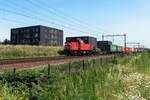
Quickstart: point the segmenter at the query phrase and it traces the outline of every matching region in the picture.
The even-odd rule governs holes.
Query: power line
[[[66,23],[71,26],[73,25],[74,26],[78,25],[78,27],[82,25],[77,24],[72,21],[71,21],[66,17],[62,16],[59,14],[58,14],[52,10],[51,9],[47,9],[47,8],[43,11],[47,11],[47,14],[53,14],[62,19],[63,19],[63,24],[64,23]],[[40,2],[39,4],[32,1],[33,0],[26,0],[26,3],[28,1],[29,4],[33,4],[31,5],[38,8],[40,8],[38,7],[45,8],[45,6],[40,5]],[[60,23],[62,20],[59,20]],[[65,18],[67,20],[64,21]],[[87,33],[89,32],[84,31]],[[57,20],[58,20],[58,19],[57,18]],[[87,29],[87,28],[86,27],[86,29]]]
[[[56,22],[50,21],[45,19],[45,18],[43,19],[38,17],[36,17],[32,15],[33,16],[25,15],[26,14],[18,13],[18,12],[15,12],[13,11],[13,13],[17,14],[17,15],[19,14],[20,15],[24,17],[27,17],[27,18],[30,17],[31,19],[37,20],[37,19],[41,21],[41,20],[47,23],[47,22],[50,22],[51,24],[56,25],[64,28],[71,29],[71,30],[74,30],[82,33],[87,33],[87,34],[94,35],[94,36],[99,34],[92,34],[92,33],[88,33],[88,32],[83,31],[79,29],[73,28],[68,26],[62,25],[61,24],[58,24]],[[51,8],[52,10],[48,10],[46,9],[47,11],[50,11],[53,12],[53,14],[58,15],[62,17],[62,15],[60,15],[57,13],[55,9]],[[74,22],[80,22],[76,20],[73,20],[69,18],[64,15],[63,18],[69,19],[69,21],[72,21],[75,24]],[[32,0],[28,0],[30,3],[29,4],[33,4],[34,2],[32,2]],[[27,11],[25,7],[22,8],[23,10]],[[40,7],[44,7],[40,5],[39,3]],[[37,5],[34,5],[35,7],[37,7]],[[80,24],[82,24],[81,22]],[[10,10],[9,10],[10,13]],[[27,10],[30,11],[30,10]],[[87,25],[87,24],[84,24]],[[11,12],[12,13],[12,11]],[[13,2],[14,3],[14,2]],[[18,6],[17,6],[18,7]],[[22,7],[22,6],[21,6]],[[44,6],[45,7],[45,6]],[[48,8],[49,8],[49,7]],[[5,11],[6,11],[6,10]],[[53,11],[52,11],[53,10]],[[68,20],[67,20],[68,21]]]
[[[70,19],[75,22],[80,24],[81,25],[83,25],[87,27],[91,28],[92,26],[94,28],[97,26],[94,26],[86,22],[84,22],[80,20],[79,19],[72,16],[66,14],[59,10],[52,7],[53,6],[49,7],[46,3],[45,5],[46,5],[50,8],[57,13],[57,12],[60,13],[65,17],[69,16]],[[97,27],[99,29],[104,31],[102,32],[105,33],[112,33],[114,32],[110,32],[107,30],[103,29],[99,27]],[[38,1],[40,0],[36,0]],[[42,3],[42,2],[41,1],[41,3]],[[81,22],[82,22],[83,23],[81,23]],[[98,31],[99,31],[100,30],[98,30]],[[89,27],[89,26],[90,26],[90,27]]]
[[[34,5],[39,6],[43,8],[47,8],[44,10],[47,10],[49,14],[49,12],[50,12],[54,14],[59,16],[60,17],[64,19],[66,19],[66,21],[70,21],[68,22],[81,26],[84,26],[84,28],[89,29],[91,29],[91,25],[85,24],[83,25],[83,22],[75,19],[75,18],[69,16],[68,18],[65,14],[64,14],[57,10],[51,7],[44,3],[45,4],[41,5],[43,2],[38,1],[40,0],[36,0],[36,3],[31,0],[26,0],[28,1]],[[44,5],[44,6],[43,7],[43,5]],[[58,15],[58,13],[59,13],[59,14]],[[61,15],[60,16],[60,14],[61,14]],[[89,28],[89,26],[90,26],[90,27]],[[93,28],[92,27],[92,29],[93,29]],[[97,32],[96,31],[96,33],[97,33]]]
[[[83,31],[82,30],[70,27],[71,26],[73,25],[67,26],[63,25],[59,24],[59,25],[55,22],[47,20],[49,22],[51,22],[51,24],[63,27],[64,28],[65,28],[77,31],[79,32],[88,34],[96,36],[94,35],[98,35],[99,34],[95,34]],[[22,6],[21,7],[22,9],[29,12],[31,10],[26,10],[26,8]],[[31,2],[27,2],[31,5],[32,5],[32,2],[33,1],[29,0],[27,1],[31,1]],[[38,19],[40,18],[38,18],[34,16],[34,20],[37,19]],[[15,5],[15,3],[13,2],[10,3]],[[38,8],[39,8],[39,6],[33,5]],[[54,12],[53,14],[58,15],[58,14]],[[44,23],[46,21],[45,17],[44,19]],[[15,7],[15,8],[19,6],[20,5],[16,6]],[[40,5],[40,7],[43,7],[43,6]],[[29,13],[28,16],[25,17],[29,17]],[[32,18],[33,20],[33,16],[32,14]],[[68,17],[63,16],[66,18]],[[36,12],[31,12],[34,13]],[[88,27],[87,29],[89,29]],[[30,6],[30,8],[31,8],[31,7]],[[20,10],[20,9],[19,8],[19,10]],[[48,11],[49,11],[49,10],[48,9]],[[20,14],[21,14],[21,13],[20,12]],[[25,15],[25,14],[24,13],[24,15]],[[36,15],[37,15],[37,14],[36,13]],[[61,15],[60,14],[60,16],[61,16]],[[41,20],[41,17],[40,19]],[[68,21],[68,20],[67,19],[67,21]],[[70,24],[70,23],[69,22],[69,24]],[[75,23],[74,22],[74,24],[75,24]]]
[[[6,9],[0,9],[0,11],[3,11],[4,12],[12,13],[12,14],[19,15],[27,18],[34,19],[35,20],[35,17],[34,16],[25,15],[26,14],[18,13],[18,12],[15,12],[10,10],[6,10]],[[75,29],[73,29],[69,27],[63,26],[64,25],[56,24],[56,23],[53,23],[51,22],[52,24],[60,25],[61,27],[64,27],[68,29],[68,28],[72,30],[75,30]],[[49,21],[38,18],[40,21],[43,21],[47,23],[49,23]],[[12,21],[16,23],[18,23],[18,22],[15,22],[15,20],[8,20],[8,19],[5,19],[3,18],[3,20],[10,21],[12,22]],[[80,31],[80,30],[76,30],[76,31]],[[72,32],[69,32],[71,34]],[[20,22],[19,22],[20,23]],[[66,29],[65,29],[66,30]],[[75,34],[75,33],[74,33]]]
[[[37,17],[33,16],[31,16],[20,13],[10,10],[2,9],[0,8],[1,11],[3,11],[17,15],[18,15],[28,18],[36,20],[37,19],[42,21],[48,23],[54,24],[61,27],[70,29],[75,30],[81,32],[85,33],[83,32],[85,31],[83,31],[70,27],[59,24],[56,23],[48,20]],[[89,32],[88,34],[90,34]]]
[[[3,21],[11,22],[19,24],[29,24],[21,21],[19,21],[11,19],[3,18],[2,17]],[[64,32],[67,32],[63,34],[69,33],[73,34],[75,33],[70,32],[65,30]]]
[[[72,30],[75,30],[79,32],[86,33],[92,35],[96,36],[94,35],[96,34],[92,34],[78,29],[66,26],[59,24],[56,23],[51,21],[51,22],[49,20],[45,20],[45,17],[44,20],[40,18],[35,17],[35,15],[33,18],[33,15],[31,16],[20,13],[17,12],[17,13],[13,11],[13,13],[11,10],[11,14],[12,13],[18,14],[22,16],[23,14],[23,17],[29,17],[35,20],[36,19],[42,20],[42,21],[46,22],[47,21],[51,23],[51,24],[56,24],[54,25],[60,26],[64,28],[68,28]],[[8,11],[7,9],[7,12],[10,12],[10,10]],[[5,9],[5,11],[6,11],[6,10]]]

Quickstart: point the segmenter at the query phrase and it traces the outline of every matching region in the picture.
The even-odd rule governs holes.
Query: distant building
[[[31,26],[27,27],[15,28],[11,29],[11,44],[15,44],[15,45],[19,44],[36,45],[43,45],[58,46],[63,46],[63,30],[61,30],[53,28],[40,25],[36,25],[38,26]]]

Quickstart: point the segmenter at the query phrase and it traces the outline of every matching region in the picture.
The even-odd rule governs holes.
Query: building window
[[[24,33],[24,29],[20,29],[20,33]]]
[[[54,33],[57,33],[57,30],[54,30]]]
[[[37,39],[33,39],[33,43],[36,43],[40,41]]]
[[[30,34],[24,34],[24,38],[30,38]]]
[[[24,30],[24,32],[29,33],[30,32],[30,28],[29,30],[28,28]]]
[[[54,30],[52,28],[51,33],[54,33]]]
[[[14,35],[13,34],[12,39],[16,39],[16,36]]]
[[[38,38],[39,36],[39,34],[38,33],[34,33],[33,36],[34,38]]]
[[[51,33],[51,39],[55,38],[54,37],[53,33],[52,35]]]
[[[47,33],[50,31],[46,29],[45,30],[44,28],[44,32]]]
[[[39,29],[37,28],[35,28],[35,32],[39,32]]]
[[[19,33],[18,30],[12,30],[12,33],[15,34]]]

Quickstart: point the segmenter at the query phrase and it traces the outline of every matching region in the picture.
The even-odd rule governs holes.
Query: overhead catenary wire
[[[7,2],[14,5],[15,8],[18,8],[20,6],[19,11],[20,9],[24,11],[24,14],[26,10],[27,11],[29,15],[30,13],[28,12],[31,12],[33,14],[35,14],[31,16],[39,15],[42,15],[43,10],[42,12],[38,12],[38,10],[34,11],[31,11],[31,9],[27,9],[23,6],[18,5],[19,6],[15,6],[15,3],[14,2],[10,2],[6,1]],[[54,21],[54,18],[53,18],[49,16],[49,17],[44,15],[44,19],[48,19],[46,20],[53,19]],[[67,23],[62,20],[58,20],[59,19],[55,20],[55,23],[57,21],[58,22],[59,21],[60,24],[62,21],[63,25],[65,23]],[[67,24],[67,25],[72,26],[74,24],[68,23]],[[32,2],[27,2],[28,4],[33,5]],[[34,7],[39,8],[38,4],[37,6],[35,5],[34,5]],[[50,14],[52,13],[48,13],[46,14]],[[40,7],[42,7],[41,5]],[[43,16],[39,16],[41,17]],[[26,1],[27,1],[28,0],[26,0]],[[11,6],[12,6],[12,5],[11,4]],[[27,6],[27,8],[28,8],[28,7]],[[44,9],[44,11],[45,11],[45,10]],[[86,31],[86,33],[87,33],[87,32]]]
[[[57,23],[49,20],[48,20],[45,18],[43,19],[39,17],[35,16],[32,15],[32,16],[30,16],[28,15],[26,16],[26,14],[23,15],[23,17],[26,17],[29,18],[29,17],[35,20],[35,19],[41,21],[41,19],[42,19],[42,21],[46,22],[47,23],[47,22],[57,26],[56,25],[63,28],[67,28],[65,29],[66,30],[66,29],[74,30],[82,33],[86,33],[86,34],[93,35],[93,36],[96,36],[97,34],[89,33],[82,30],[81,29],[78,29],[73,27],[73,28],[69,26],[65,26],[66,25],[58,24]],[[23,7],[23,10],[26,10],[26,8],[25,7]],[[58,14],[54,12],[56,15],[59,15],[59,14]],[[22,13],[19,13],[19,15],[21,14],[22,17]],[[67,19],[68,17],[66,17],[64,16],[64,18],[66,18]],[[31,5],[33,2],[30,2]],[[32,0],[28,0],[28,1],[32,1]],[[43,6],[40,6],[40,7],[43,7]],[[70,34],[71,32],[69,32]],[[30,11],[30,10],[27,10]],[[16,14],[16,12],[15,13]],[[17,13],[18,14],[18,12]],[[44,6],[45,7],[45,6]],[[49,11],[49,10],[48,11]],[[13,11],[14,12],[14,11]],[[12,12],[11,12],[12,13]],[[25,16],[24,15],[25,15]],[[61,16],[61,15],[60,15]]]
[[[73,30],[80,32],[80,33],[85,33],[93,36],[98,36],[99,37],[99,34],[93,34],[93,33],[97,33],[97,32],[91,32],[90,34],[89,32],[83,31],[83,29],[81,30],[81,28],[80,29],[78,29],[74,27],[72,28],[72,27],[70,27],[71,25],[69,26],[67,25],[67,26],[63,25],[63,29],[64,27],[68,29]],[[61,26],[62,27],[62,24],[60,24],[59,25],[55,22],[52,21],[51,22],[53,22],[53,23],[50,24],[56,25],[60,27]],[[33,3],[32,0],[27,0],[27,1],[30,1],[29,4],[33,5]],[[62,15],[57,14],[56,12],[53,12],[53,14],[58,15],[58,16],[62,16]],[[23,6],[20,7],[23,8],[23,10],[26,10],[26,8]],[[62,17],[68,19],[68,17],[65,16]],[[14,2],[11,2],[11,4],[15,4]],[[40,9],[41,7],[46,7],[46,6],[40,6]],[[35,19],[37,18],[37,19],[39,19],[39,17],[38,18],[34,16]],[[19,5],[14,7],[18,7]],[[74,21],[71,19],[72,22]],[[29,12],[30,10],[27,10]],[[47,10],[47,11],[50,11],[50,10]],[[43,19],[46,20],[46,18]],[[86,28],[89,29],[89,27]],[[36,5],[35,5],[36,6]],[[28,8],[28,7],[27,7]],[[49,8],[49,7],[48,7]],[[52,11],[51,12],[52,12]],[[33,13],[34,13],[34,12]],[[29,15],[29,14],[28,14]],[[32,16],[33,16],[33,15]],[[41,19],[41,18],[40,18]],[[70,19],[69,19],[70,20]],[[55,23],[55,24],[54,24]],[[101,32],[102,33],[102,32]]]
[[[26,14],[18,13],[19,12],[11,11],[11,10],[7,10],[7,9],[0,9],[0,10],[2,10],[3,12],[9,12],[9,13],[12,13],[16,15],[19,15],[27,18],[34,19],[35,20],[36,19],[36,20],[39,19],[40,21],[48,22],[49,23],[49,21],[46,20],[44,20],[40,18],[38,18],[34,16],[25,15]],[[56,23],[51,22],[53,24],[59,25],[59,24],[56,24]],[[62,27],[62,25],[60,25]],[[78,30],[79,32],[80,30]],[[69,33],[71,33],[70,31]],[[37,19],[36,18],[37,18]],[[8,20],[7,20],[8,21]],[[64,26],[63,27],[64,27]],[[71,28],[72,29],[72,28]],[[74,29],[73,29],[74,30]]]
[[[44,18],[44,19],[37,17],[24,14],[20,13],[10,10],[3,9],[3,11],[8,11],[6,12],[12,13],[23,16],[24,17],[28,17],[29,19],[29,17],[35,20],[35,19],[41,21],[41,20],[45,22],[49,22],[54,25],[56,25],[60,27],[69,29],[74,30],[79,32],[88,34],[96,36],[95,35],[97,34],[88,33],[79,29],[73,28],[69,26],[61,25],[63,24],[58,24],[54,22],[47,20]],[[1,8],[1,10],[2,10],[2,9]]]
[[[36,3],[38,3],[39,5],[43,4],[44,6],[42,6],[43,8],[45,7],[46,9],[45,10],[47,10],[61,17],[64,18],[70,21],[70,22],[73,22],[73,23],[78,23],[78,25],[82,26],[81,25],[83,26],[90,29],[92,26],[91,24],[90,25],[87,23],[84,22],[80,20],[71,16],[68,17],[69,16],[63,13],[57,9],[53,8],[52,6],[47,5],[47,3],[44,3],[38,0],[36,0]],[[98,32],[98,33],[111,33],[109,31],[106,31],[107,30],[101,29],[101,30],[103,30],[103,32]],[[33,0],[27,0],[27,1],[30,1],[30,3],[34,4],[35,2],[31,2],[31,1],[33,1]],[[100,28],[97,27],[99,30],[100,31]],[[89,26],[91,26],[89,27]],[[48,9],[47,8],[48,8]],[[94,27],[95,28],[95,27]]]
[[[59,26],[60,27],[66,31],[67,33],[66,29],[68,29],[80,32],[81,33],[85,33],[89,35],[95,35],[93,36],[98,35],[100,34],[95,34],[87,32],[84,30],[80,28],[73,27],[70,25],[81,25],[85,27],[89,28],[89,26],[91,27],[92,25],[87,25],[89,24],[82,21],[79,21],[81,20],[75,18],[71,16],[70,17],[66,16],[67,15],[63,13],[59,14],[57,13],[60,11],[50,6],[48,8],[52,10],[48,10],[48,9],[45,11],[49,12],[48,11],[54,12],[52,13],[61,17],[60,18],[68,19],[66,20],[69,25],[70,26],[67,26],[63,24],[59,24],[53,21],[51,21],[45,18],[46,16],[43,18],[42,18],[38,16],[34,16],[30,14],[28,15],[27,13],[27,15],[23,13],[21,13],[11,10],[0,8],[1,11],[10,13],[21,16],[31,19],[37,20],[41,22],[50,23],[53,25]],[[28,24],[28,23],[18,20],[18,22],[17,22],[17,20],[12,19],[8,19],[4,17],[3,18],[4,20],[9,21],[16,22],[16,23],[20,22],[18,23],[27,24]],[[23,10],[28,12],[29,14],[29,12],[33,13],[35,13],[29,10],[26,10],[26,7],[23,7],[22,10],[23,12]],[[25,0],[28,1],[31,3],[32,1],[32,4],[31,5],[38,2],[38,1],[40,0],[36,0],[37,2],[35,2],[32,0]],[[39,6],[45,8],[45,9],[48,7],[44,5],[45,6]],[[71,32],[67,32],[71,34],[77,34],[72,32]],[[99,33],[101,32],[97,32],[95,33]],[[36,4],[35,7],[37,7]],[[68,23],[71,22],[73,23]],[[18,7],[17,5],[16,7]],[[40,5],[40,2],[39,3]]]
[[[44,19],[37,17],[24,14],[17,12],[11,10],[3,9],[0,8],[0,11],[3,11],[17,15],[19,15],[27,18],[41,21],[46,23],[50,23],[61,27],[63,28],[67,28],[73,30],[80,31],[78,32],[86,33],[84,31],[74,28],[60,24],[58,24],[54,22]],[[87,34],[94,35],[96,34],[87,33]]]
[[[67,21],[69,23],[80,26],[80,28],[83,27],[81,28],[88,29],[88,31],[92,29],[92,30],[92,33],[97,33],[95,35],[99,36],[104,32],[98,32],[94,30],[93,29],[94,29],[96,28],[92,28],[91,25],[83,24],[83,22],[81,21],[76,21],[75,19],[71,19],[73,18],[69,16],[70,17],[68,17],[63,14],[56,11],[56,10],[49,6],[46,6],[46,4],[43,5],[45,6],[41,5],[43,3],[38,1],[38,0],[35,2],[34,2],[31,0],[25,0],[31,3],[29,4],[35,5],[33,6],[45,8],[44,11],[47,11],[47,13],[51,13],[58,16],[59,17],[63,19],[67,19],[64,21]]]
[[[25,17],[30,19],[34,19],[35,21],[35,17],[27,15],[20,13],[9,10],[4,9],[0,9],[0,11],[11,13],[17,15]],[[22,24],[23,23],[18,21],[12,20],[8,20],[10,19],[3,18],[3,20],[10,22],[10,21],[16,23]],[[42,21],[43,23],[43,21],[47,23],[49,23],[49,21],[41,19],[39,20]],[[69,32],[65,29],[65,32],[67,32],[71,34],[75,34],[77,33]],[[50,22],[53,24],[56,24],[54,23]],[[57,25],[59,25],[58,23]],[[61,24],[60,26],[62,26]],[[72,30],[74,30],[73,28]],[[38,17],[38,19],[39,19],[39,18]],[[36,20],[37,20],[37,19],[36,18]],[[64,27],[64,26],[63,25],[63,27]],[[78,31],[79,31],[79,30],[78,29]]]
[[[21,21],[19,21],[11,19],[5,18],[1,18],[4,19],[0,22],[5,21],[10,22],[11,24],[11,22],[24,25],[27,24],[28,24],[28,23]],[[63,34],[69,33],[73,34],[75,33],[70,32],[65,30],[64,32],[67,32]]]
[[[65,16],[60,13],[58,13],[49,6],[45,6],[41,5],[42,3],[37,0],[38,1],[34,2],[31,0],[27,0],[25,1],[30,3],[28,4],[31,4],[35,7],[39,8],[39,7],[43,9],[45,10],[43,11],[47,11],[47,14],[51,14],[55,15],[60,18],[63,19],[60,21],[64,20],[64,18],[66,23],[67,21],[67,24],[80,27],[80,29],[82,25],[83,26],[81,23],[83,22],[81,20],[79,25],[79,23],[75,23],[75,21],[66,16]],[[89,27],[90,25],[87,27],[84,26],[83,28],[85,29],[89,29],[88,30],[92,28]],[[99,33],[97,32],[93,32],[93,28],[92,30],[92,33]],[[94,35],[98,35],[100,34],[96,34]],[[90,32],[85,32],[88,33]],[[45,4],[44,3],[44,5],[45,5]]]

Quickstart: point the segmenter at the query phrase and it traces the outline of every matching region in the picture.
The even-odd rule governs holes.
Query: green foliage
[[[59,52],[64,48],[60,47],[44,46],[37,46],[21,45],[15,45],[17,46],[13,45],[0,45],[0,59],[9,58],[16,58],[31,57],[40,57],[51,56],[55,56],[59,55]]]
[[[111,59],[92,59],[81,61],[63,64],[61,65],[50,66],[50,75],[48,75],[48,68],[46,67],[40,69],[20,70],[14,74],[13,71],[0,74],[0,84],[1,82],[0,89],[0,99],[7,97],[8,99],[12,99],[16,100],[21,98],[23,99],[36,98],[39,100],[126,100],[126,99],[130,100],[137,99],[139,100],[144,99],[148,99],[150,94],[150,88],[149,86],[150,78],[145,76],[142,71],[138,74],[139,68],[137,65],[143,66],[141,63],[149,64],[148,58],[150,54],[148,53],[142,53],[144,54],[130,55],[123,57],[115,57]],[[71,69],[69,73],[69,65]],[[146,55],[148,57],[142,57]],[[84,69],[83,67],[84,64]]]
[[[142,72],[150,74],[150,59],[149,61],[150,56],[150,52],[145,52],[140,55],[136,57],[135,58],[134,62],[132,64],[135,66],[133,67],[137,67],[135,68],[139,71],[137,72]]]

